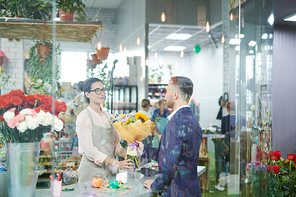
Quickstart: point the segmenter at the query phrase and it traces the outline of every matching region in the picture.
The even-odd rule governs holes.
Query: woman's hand
[[[122,170],[129,170],[133,169],[133,164],[131,159],[127,159],[129,160],[118,161],[118,167]]]

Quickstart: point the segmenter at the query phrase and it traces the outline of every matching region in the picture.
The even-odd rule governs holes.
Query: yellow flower
[[[126,124],[129,124],[131,121],[131,119],[127,119],[126,122]]]
[[[150,119],[143,113],[138,112],[135,116],[137,119],[137,120],[141,119],[142,123],[144,121],[145,122]]]
[[[117,122],[122,125],[122,122],[120,121]]]
[[[121,116],[123,118],[126,116],[122,114],[118,115]]]

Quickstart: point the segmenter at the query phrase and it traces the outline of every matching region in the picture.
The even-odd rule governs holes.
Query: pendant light
[[[158,55],[156,51],[154,56],[156,59]]]
[[[225,39],[224,35],[222,35],[221,40],[222,45],[224,42],[225,44]]]
[[[145,62],[146,66],[148,66],[149,62],[148,58],[147,56]]]
[[[102,46],[101,42],[99,41],[98,40],[97,49],[100,50],[101,50]]]
[[[180,53],[180,57],[184,57],[184,52],[183,49]]]
[[[230,16],[230,17],[231,22],[234,18],[233,13],[231,13]]]
[[[122,43],[120,43],[119,47],[119,51],[122,52],[123,48]]]
[[[140,45],[140,38],[138,36],[137,41],[137,45]]]
[[[161,17],[161,21],[164,22],[166,21],[166,16],[164,12],[162,12]]]
[[[125,46],[124,48],[124,52],[127,52],[127,48]]]
[[[141,83],[143,80],[143,76],[141,74],[140,79]]]
[[[208,20],[206,23],[206,32],[210,32],[210,25]]]

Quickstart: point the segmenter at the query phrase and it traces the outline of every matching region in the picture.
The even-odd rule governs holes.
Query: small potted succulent
[[[85,5],[82,0],[57,0],[56,2],[56,6],[59,11],[59,16],[61,21],[73,21],[75,11],[79,13],[84,13]]]

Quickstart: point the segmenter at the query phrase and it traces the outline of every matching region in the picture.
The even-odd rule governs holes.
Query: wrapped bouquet
[[[118,116],[114,116],[112,120],[110,121],[114,124],[113,125],[120,137],[128,143],[127,152],[127,159],[131,159],[134,163],[134,167],[137,168],[139,167],[139,163],[138,148],[139,144],[135,141],[141,141],[143,140],[150,135],[153,130],[155,126],[155,125],[145,114],[141,113],[137,112],[139,113],[121,114]]]

